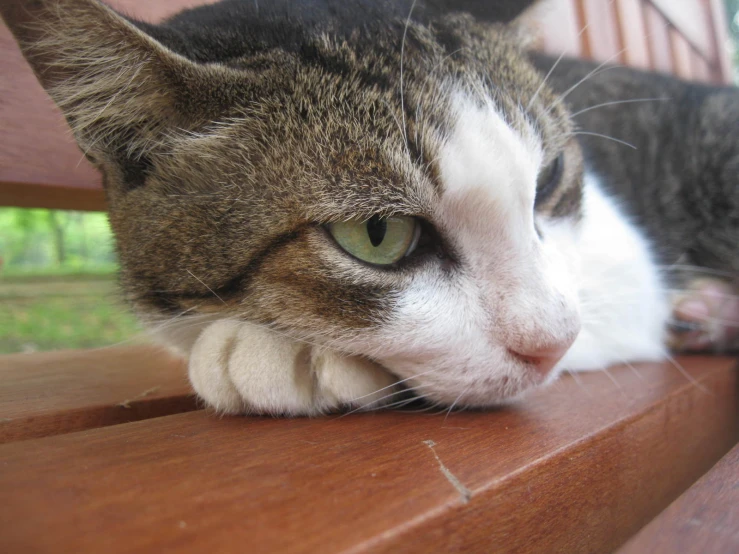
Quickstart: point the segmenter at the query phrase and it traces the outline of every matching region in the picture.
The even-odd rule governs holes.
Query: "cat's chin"
[[[473,367],[450,364],[426,365],[420,372],[405,365],[391,362],[386,365],[391,372],[398,375],[406,387],[429,404],[445,408],[487,409],[507,406],[520,400],[533,391],[554,381],[561,372],[556,368],[547,373],[542,373],[530,364],[523,363],[505,355],[493,363],[488,363]]]

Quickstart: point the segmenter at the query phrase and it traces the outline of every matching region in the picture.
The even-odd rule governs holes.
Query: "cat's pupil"
[[[377,216],[373,216],[367,223],[367,232],[371,243],[375,248],[381,244],[385,237],[387,229],[387,221]]]

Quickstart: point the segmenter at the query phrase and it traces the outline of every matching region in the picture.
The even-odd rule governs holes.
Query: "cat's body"
[[[674,78],[622,67],[604,66],[577,60],[563,59],[558,63],[551,57],[533,55],[535,64],[545,74],[551,72],[547,80],[556,91],[567,93],[566,101],[580,130],[604,135],[609,138],[580,134],[588,169],[603,178],[604,187],[621,201],[651,243],[661,266],[697,266],[712,269],[739,279],[739,91],[734,87],[721,87],[684,82]],[[675,286],[683,285],[690,272],[673,271],[668,276]]]
[[[526,4],[517,2],[329,2],[229,2],[182,13],[160,27],[128,22],[90,0],[12,0],[0,8],[42,82],[62,107],[83,149],[104,174],[112,224],[117,236],[124,288],[140,316],[169,344],[189,357],[191,379],[200,396],[220,411],[306,414],[350,406],[375,407],[397,399],[399,381],[419,395],[448,406],[486,406],[507,401],[569,369],[599,369],[614,362],[661,358],[669,305],[650,234],[643,235],[605,191],[609,176],[583,170],[580,148],[564,106],[518,48],[516,32],[505,26]],[[446,11],[471,8],[483,21]]]

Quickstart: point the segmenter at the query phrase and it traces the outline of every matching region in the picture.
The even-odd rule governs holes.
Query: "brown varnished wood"
[[[663,16],[650,2],[644,5],[644,12],[649,41],[650,58],[652,62],[652,69],[664,73],[672,73],[674,69],[669,32],[669,23]]]
[[[614,2],[604,2],[600,0],[579,0],[582,6],[583,21],[587,22],[588,26],[583,34],[583,38],[588,56],[599,61],[614,63],[620,63],[625,61],[625,53],[621,44],[617,25],[618,21],[616,8]]]
[[[692,49],[690,42],[674,28],[670,28],[669,33],[673,57],[675,74],[684,79],[689,80],[695,77],[693,71],[691,59]]]
[[[513,407],[495,412],[430,415],[422,413],[381,413],[294,420],[247,417],[217,417],[202,411],[1,446],[0,452],[0,552],[420,552],[443,551],[488,552],[605,552],[615,549],[663,509],[732,447],[737,438],[737,374],[734,360],[723,358],[682,358],[681,363],[692,383],[671,364],[657,364],[611,370],[562,380]]]
[[[643,553],[660,554],[669,554],[678,552],[682,554],[733,553],[739,552],[739,445],[737,445],[712,468],[663,512],[643,529],[620,550],[618,554],[639,554]]]
[[[0,356],[0,443],[71,432],[194,410],[197,406],[186,376],[186,369],[182,361],[154,346],[138,346],[103,348],[94,350],[68,351]]]
[[[679,31],[681,35],[706,57],[713,58],[716,54],[716,43],[712,31],[710,17],[710,7],[705,0],[647,0],[660,11],[671,25]]]
[[[0,187],[0,206],[90,211],[107,211],[107,205],[104,192],[101,188],[80,187],[74,186],[41,184],[29,182],[1,182]]]
[[[642,0],[616,0],[614,4],[616,11],[620,42],[624,49],[623,58],[628,65],[645,69],[649,69],[650,63],[648,41],[648,34],[644,17],[643,4]]]

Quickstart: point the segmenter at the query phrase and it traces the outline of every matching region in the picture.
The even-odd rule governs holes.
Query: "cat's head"
[[[342,12],[343,2],[276,3],[234,2],[181,15],[159,27],[128,21],[94,0],[7,0],[1,10],[44,86],[64,112],[82,149],[103,174],[127,294],[142,318],[155,323],[178,317],[183,338],[204,318],[237,317],[274,327],[284,334],[376,360],[432,400],[470,406],[490,405],[512,397],[553,376],[553,366],[579,333],[577,234],[582,188],[581,158],[565,110],[516,45],[516,35],[507,25],[528,2],[481,2],[483,23],[461,13],[444,14],[444,2],[419,2],[410,18],[410,1],[392,4],[358,1]],[[455,8],[478,6],[478,2],[454,3]]]

